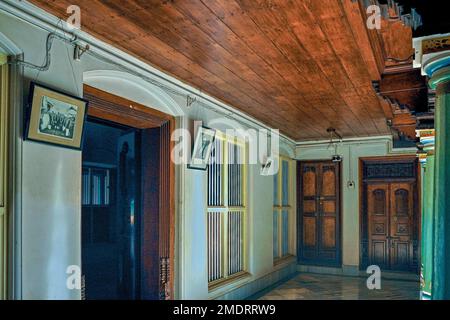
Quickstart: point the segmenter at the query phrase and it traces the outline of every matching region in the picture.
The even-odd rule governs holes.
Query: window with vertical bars
[[[292,218],[292,199],[291,184],[292,186],[291,177],[292,175],[293,161],[283,157],[280,157],[280,164],[278,173],[274,177],[274,191],[273,224],[273,256],[275,261],[291,255],[290,237],[289,228]]]
[[[245,218],[246,214],[245,197],[246,148],[245,142],[233,137],[227,137],[218,131],[211,153],[210,162],[208,166],[207,225],[208,274],[210,285],[240,274],[245,271]]]

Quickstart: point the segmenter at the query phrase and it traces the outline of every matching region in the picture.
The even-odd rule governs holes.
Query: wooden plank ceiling
[[[162,1],[136,0],[30,0],[34,4],[63,19],[68,18],[67,7],[73,4],[80,6],[82,15],[82,29],[98,38],[123,50],[197,88],[239,109],[296,140],[327,139],[326,129],[331,126],[345,137],[365,136],[389,134],[390,130],[386,123],[386,112],[372,87],[372,81],[380,79],[386,65],[384,59],[389,54],[386,50],[399,55],[411,53],[411,30],[395,23],[398,32],[392,35],[389,28],[372,35],[365,27],[364,9],[361,3],[345,0],[169,0]]]

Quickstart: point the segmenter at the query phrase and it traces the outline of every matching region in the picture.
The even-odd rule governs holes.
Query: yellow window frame
[[[215,139],[221,140],[223,144],[223,152],[221,162],[223,170],[223,175],[221,191],[222,206],[208,206],[208,201],[206,196],[206,208],[207,206],[206,218],[209,212],[220,212],[221,214],[222,237],[221,242],[222,247],[221,256],[221,267],[223,271],[223,278],[208,282],[208,287],[210,291],[248,275],[247,240],[247,187],[248,153],[248,146],[245,140],[235,136],[228,135],[220,131],[216,131]],[[228,230],[228,213],[234,211],[241,211],[243,216],[242,220],[243,240],[242,248],[243,270],[235,274],[229,275],[227,259],[228,255],[228,233],[225,231]],[[231,143],[242,148],[244,153],[244,163],[242,167],[242,206],[237,207],[233,206],[228,206],[228,143]]]
[[[292,242],[292,231],[290,227],[294,219],[294,187],[295,180],[294,178],[295,161],[285,156],[279,155],[279,171],[277,175],[277,186],[278,190],[277,194],[278,198],[276,204],[273,205],[273,214],[277,213],[278,239],[278,251],[279,255],[277,257],[273,256],[274,264],[276,264],[288,258],[294,256],[293,251],[294,250]],[[287,211],[288,215],[288,237],[287,235],[288,243],[288,249],[286,254],[282,255],[283,238],[282,213],[283,211]],[[283,165],[283,161],[287,161],[288,165],[288,205],[283,205],[283,187],[282,183],[284,174]]]

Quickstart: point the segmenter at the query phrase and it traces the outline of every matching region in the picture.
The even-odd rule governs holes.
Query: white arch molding
[[[168,94],[158,87],[137,76],[125,72],[112,70],[96,70],[92,71],[87,71],[83,73],[83,83],[96,88],[141,104],[173,116],[181,116],[185,114],[181,106]]]
[[[0,31],[0,52],[5,54],[8,55],[18,55],[22,54],[22,50],[12,41],[2,33]]]

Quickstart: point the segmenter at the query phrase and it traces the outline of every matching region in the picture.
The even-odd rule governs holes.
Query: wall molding
[[[7,55],[18,55],[22,54],[22,50],[10,39],[7,37],[1,32],[0,33],[0,52],[2,52]]]

